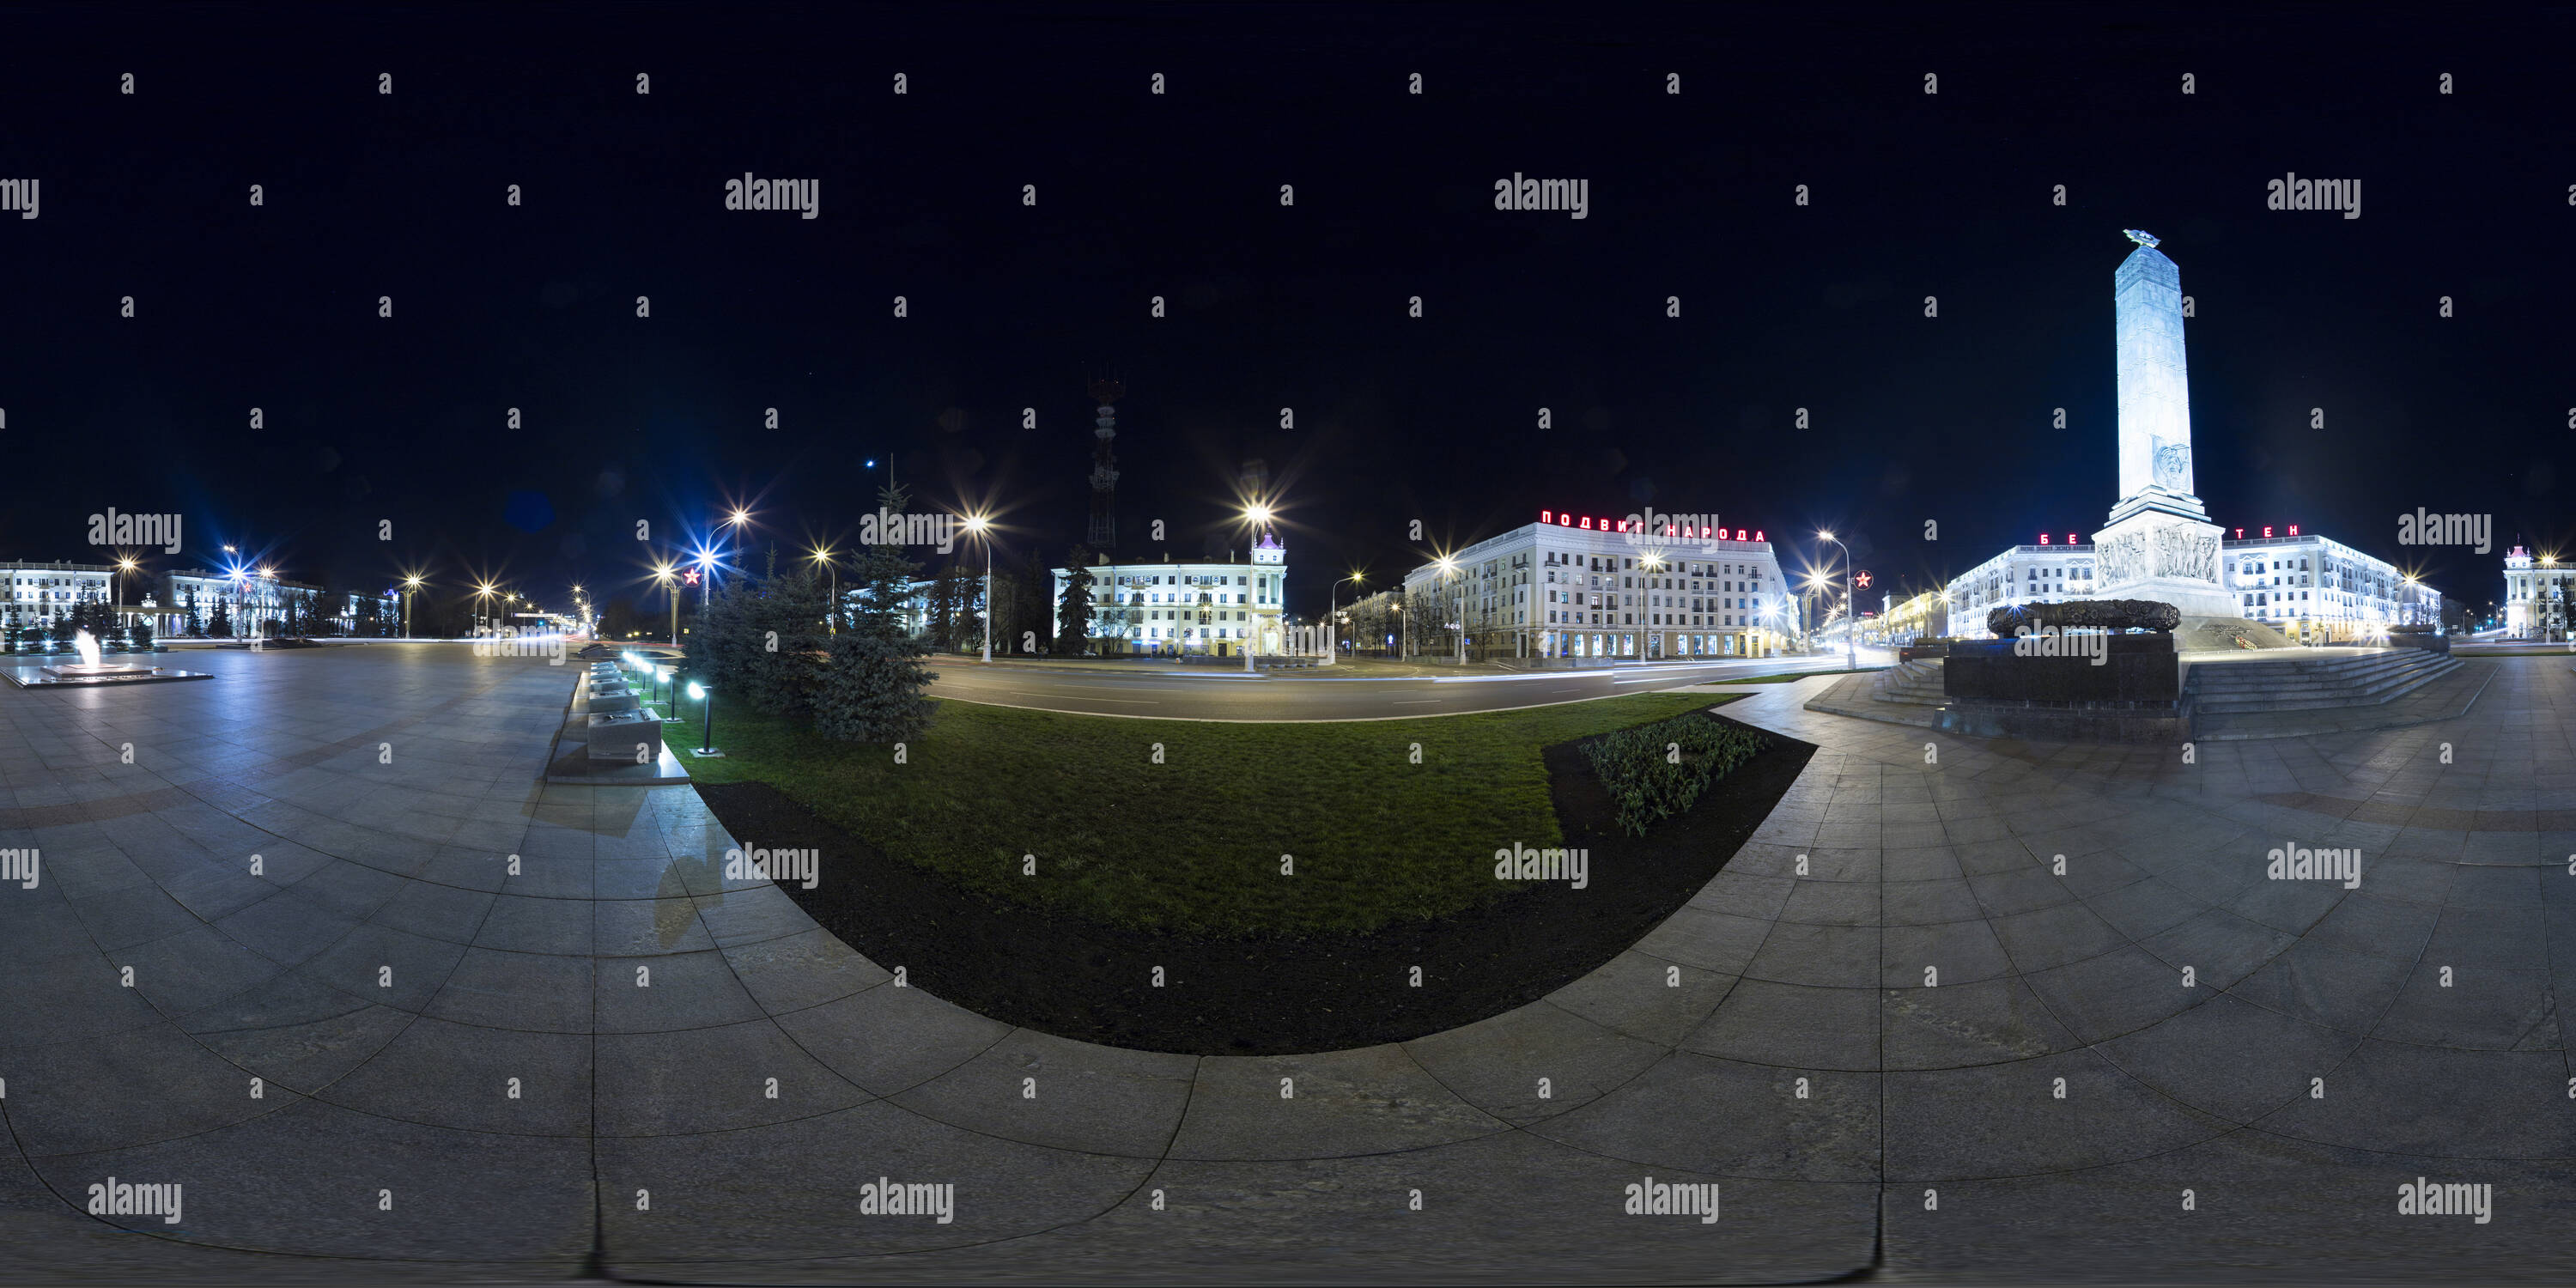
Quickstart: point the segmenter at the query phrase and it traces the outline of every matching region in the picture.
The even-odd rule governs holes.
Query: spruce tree
[[[1056,607],[1055,646],[1060,653],[1079,655],[1091,635],[1092,605],[1094,581],[1090,568],[1093,554],[1085,545],[1075,545],[1068,558],[1068,581]]]
[[[828,631],[829,591],[825,578],[808,565],[769,580],[758,621],[760,650],[751,657],[755,687],[770,712],[802,717],[811,714],[829,656],[832,634]]]
[[[934,706],[922,691],[936,676],[922,664],[928,649],[905,628],[903,617],[916,567],[894,543],[863,546],[853,569],[856,602],[848,628],[829,638],[829,661],[814,696],[817,731],[836,739],[880,744],[914,736],[927,728]],[[908,499],[899,488],[881,490],[881,506],[886,512],[903,513]]]

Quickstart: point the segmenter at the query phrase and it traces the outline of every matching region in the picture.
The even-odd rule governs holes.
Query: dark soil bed
[[[1709,787],[1691,808],[1633,839],[1614,828],[1610,798],[1585,761],[1580,740],[1544,749],[1563,845],[1589,851],[1588,889],[1546,882],[1466,914],[1396,925],[1371,934],[1292,940],[1208,940],[1123,930],[990,900],[958,889],[940,876],[887,858],[766,783],[700,784],[698,791],[731,836],[759,838],[768,847],[816,848],[824,858],[817,888],[782,887],[815,921],[883,967],[906,966],[909,983],[986,1017],[1060,1036],[1127,1048],[1205,1055],[1285,1054],[1335,1050],[1410,1039],[1486,1018],[1539,998],[1607,962],[1676,910],[1721,869],[1772,810],[1816,749],[1808,744],[1768,734],[1772,746]],[[1491,849],[1458,858],[1491,868]],[[1166,971],[1162,988],[1149,984],[1157,965]],[[1418,964],[1423,986],[1408,984]]]

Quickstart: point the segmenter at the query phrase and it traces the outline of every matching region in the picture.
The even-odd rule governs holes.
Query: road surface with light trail
[[[1247,722],[1338,721],[1409,718],[1534,707],[1786,672],[1840,670],[1846,661],[1840,655],[1711,660],[1705,663],[1651,663],[1619,668],[1404,678],[1342,678],[1332,668],[1255,674],[1213,666],[1082,671],[1079,664],[984,664],[971,658],[930,658],[938,678],[928,690],[935,697],[1084,715]]]

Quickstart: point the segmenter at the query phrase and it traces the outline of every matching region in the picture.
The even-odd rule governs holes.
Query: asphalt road
[[[1245,722],[1341,721],[1409,718],[1543,706],[1789,671],[1842,669],[1843,657],[1727,659],[1700,664],[1659,663],[1604,670],[1466,675],[1430,678],[1341,678],[1327,671],[1253,675],[1207,667],[1145,672],[1012,663],[984,664],[971,659],[937,658],[931,664],[939,678],[929,689],[934,697],[1086,715]]]

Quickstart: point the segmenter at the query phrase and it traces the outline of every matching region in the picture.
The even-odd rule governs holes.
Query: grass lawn
[[[1235,937],[1366,931],[1396,921],[1455,913],[1519,888],[1492,875],[1495,849],[1561,844],[1540,748],[1713,705],[1709,695],[1642,694],[1520,711],[1366,723],[1234,724],[1095,718],[941,700],[931,729],[908,746],[908,764],[896,765],[890,748],[831,742],[800,723],[718,703],[715,726],[724,759],[686,759],[702,782],[765,781],[880,850],[985,893],[1114,926]],[[673,745],[696,744],[699,707],[684,701]],[[1037,856],[1037,875],[1023,876],[1023,855]],[[1281,855],[1294,855],[1294,875],[1280,875]],[[824,878],[844,856],[823,855]]]

